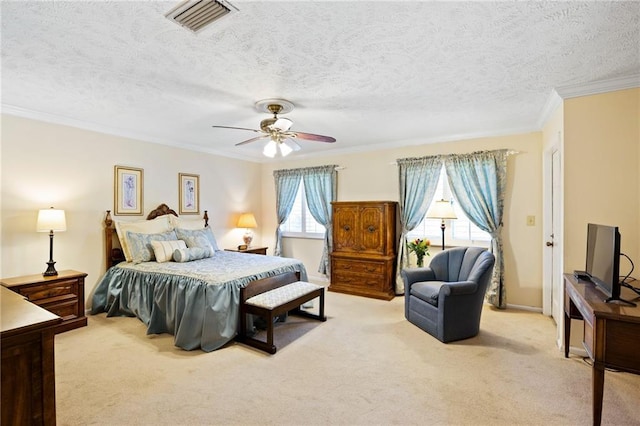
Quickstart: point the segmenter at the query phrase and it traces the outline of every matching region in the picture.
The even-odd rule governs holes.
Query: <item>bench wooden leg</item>
[[[292,308],[286,304],[275,308],[271,310],[252,306],[242,305],[240,311],[241,319],[240,321],[241,327],[246,326],[246,314],[249,313],[260,316],[265,319],[267,323],[266,336],[266,342],[250,337],[246,334],[246,330],[243,329],[238,332],[237,340],[248,345],[264,351],[270,354],[276,354],[277,348],[274,344],[274,318],[287,312],[325,322],[327,317],[324,314],[324,297],[325,295],[324,288],[322,288],[310,293],[295,301],[296,306]],[[309,301],[319,297],[319,314],[313,314],[300,309],[301,304]]]

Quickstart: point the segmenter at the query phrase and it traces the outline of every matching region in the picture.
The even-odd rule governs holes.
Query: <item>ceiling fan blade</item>
[[[261,130],[260,130],[245,128],[238,127],[224,126],[213,125],[212,127],[215,128],[231,129],[240,130],[244,130],[256,132],[260,133],[263,131]]]
[[[262,135],[264,136],[260,136],[249,139],[235,144],[235,146],[239,146],[253,142],[270,137],[267,135]]]
[[[292,126],[293,122],[290,120],[286,118],[278,118],[272,126],[274,128],[276,128],[284,132],[288,131],[291,126]]]
[[[294,137],[301,139],[315,141],[331,143],[336,142],[336,139],[332,137],[314,134],[299,132],[290,132],[295,135]]]

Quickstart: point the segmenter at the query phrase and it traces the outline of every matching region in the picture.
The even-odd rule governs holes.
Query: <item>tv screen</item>
[[[602,289],[610,299],[619,299],[620,295],[619,270],[620,256],[620,235],[618,227],[588,223],[587,240],[586,271],[590,276],[593,283]]]

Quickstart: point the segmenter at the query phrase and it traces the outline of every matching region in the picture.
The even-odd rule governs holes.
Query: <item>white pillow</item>
[[[174,228],[178,228],[191,230],[204,229],[205,223],[204,219],[200,218],[201,219],[188,219],[171,215],[170,221]]]
[[[131,222],[121,221],[115,220],[115,226],[123,253],[127,262],[131,262],[132,260],[130,245],[127,239],[127,232],[130,232],[142,234],[158,234],[167,232],[173,230],[169,215],[163,215],[151,220],[147,220]]]
[[[186,249],[186,245],[185,241],[181,240],[175,240],[171,241],[149,241],[153,249],[157,263],[161,263],[171,261],[173,257],[174,250]]]

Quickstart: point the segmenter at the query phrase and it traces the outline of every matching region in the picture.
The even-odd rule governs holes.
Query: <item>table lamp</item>
[[[66,222],[64,210],[55,209],[52,207],[49,209],[43,209],[39,211],[37,222],[37,232],[49,232],[50,244],[50,253],[47,270],[43,274],[43,276],[54,276],[59,275],[54,266],[55,262],[53,259],[53,245],[54,231],[61,232],[66,230]]]
[[[432,204],[426,215],[427,218],[436,218],[441,219],[442,243],[442,250],[445,250],[445,219],[457,219],[457,217],[450,202],[446,200],[442,199]]]
[[[239,218],[237,225],[237,227],[242,228],[246,228],[246,231],[243,237],[244,243],[249,247],[252,241],[253,237],[251,230],[251,228],[257,228],[257,223],[255,218],[252,213],[243,213]]]

